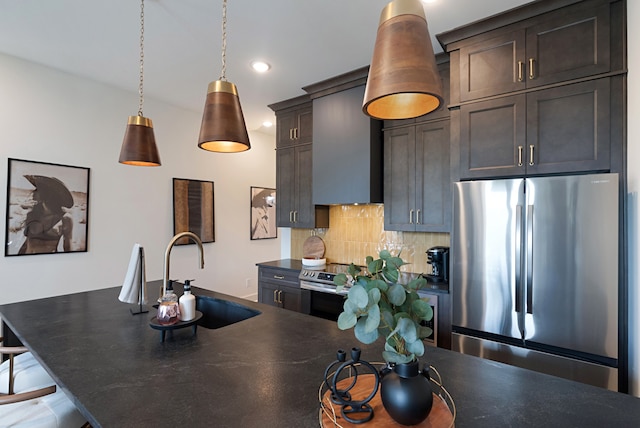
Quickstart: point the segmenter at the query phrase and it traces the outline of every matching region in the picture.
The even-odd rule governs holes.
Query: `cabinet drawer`
[[[300,271],[281,269],[275,269],[260,267],[259,270],[259,281],[266,281],[277,284],[282,283],[290,286],[299,287],[299,280],[298,278]]]

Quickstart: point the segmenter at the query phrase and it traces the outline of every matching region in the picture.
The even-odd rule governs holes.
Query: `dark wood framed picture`
[[[250,239],[253,240],[277,238],[276,211],[276,189],[252,186],[250,189],[250,203],[251,207],[250,222]]]
[[[215,242],[214,225],[214,182],[207,181],[173,178],[173,198],[174,220],[174,235],[183,232],[188,231],[197,235],[203,243]],[[188,238],[181,238],[176,243],[177,245],[194,244],[192,240]]]
[[[12,256],[80,252],[86,252],[88,243],[88,223],[90,168],[8,158],[8,168],[5,243],[5,256]]]

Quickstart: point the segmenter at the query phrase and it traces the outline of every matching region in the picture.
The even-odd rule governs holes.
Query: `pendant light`
[[[160,157],[156,145],[153,129],[152,120],[143,116],[143,104],[144,100],[143,91],[144,51],[144,0],[141,1],[140,24],[141,22],[140,41],[139,103],[138,116],[129,116],[127,126],[120,153],[119,162],[124,164],[136,166],[161,166]]]
[[[363,111],[366,115],[378,119],[406,119],[421,116],[437,109],[443,101],[442,88],[423,6],[419,0],[393,0],[382,11],[364,96]]]
[[[250,150],[250,144],[236,86],[226,80],[226,22],[227,0],[223,0],[222,33],[222,69],[220,79],[209,83],[198,144],[200,148],[208,151],[229,153]]]

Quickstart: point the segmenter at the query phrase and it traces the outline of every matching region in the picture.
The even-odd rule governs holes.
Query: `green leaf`
[[[382,260],[387,260],[392,257],[391,253],[388,250],[384,249],[380,251],[379,256]]]
[[[412,308],[416,316],[421,319],[427,321],[431,320],[433,316],[433,311],[431,305],[426,301],[421,299],[417,299],[412,304]]]
[[[391,311],[383,308],[381,311],[381,320],[380,333],[387,337],[396,326],[396,321]]]
[[[361,272],[361,268],[358,266],[352,263],[351,263],[347,269],[347,273],[349,274],[353,277],[355,277]]]
[[[350,329],[356,325],[357,319],[356,315],[352,312],[342,312],[339,316],[337,322],[339,329],[344,330]]]
[[[397,270],[398,269],[406,263],[399,257],[392,257],[387,260],[387,266],[388,266]]]
[[[399,272],[396,268],[385,267],[383,270],[382,275],[388,282],[393,283],[397,283],[398,281],[399,276]]]
[[[374,329],[373,331],[367,332],[366,324],[368,316],[362,316],[357,322],[354,328],[354,333],[357,339],[364,344],[370,344],[376,341],[379,336],[378,330]]]
[[[374,279],[370,281],[370,285],[371,285],[377,288],[381,291],[385,292],[387,291],[389,287],[387,283],[380,279]]]
[[[388,292],[388,296],[390,303],[397,306],[401,306],[405,302],[406,296],[406,292],[404,288],[401,284],[394,284],[389,288]]]
[[[424,347],[424,343],[419,339],[414,340],[416,341],[410,342],[405,342],[405,344],[407,351],[418,356],[422,356],[424,353],[425,348]]]
[[[362,285],[356,284],[349,289],[348,295],[348,299],[352,301],[354,305],[361,309],[367,308],[368,304],[368,294],[366,290]]]
[[[381,296],[380,289],[374,287],[368,291],[369,299],[369,303],[373,305],[377,305],[380,300]]]
[[[377,330],[380,324],[381,316],[379,307],[376,305],[372,305],[369,309],[368,313],[366,317],[366,320],[364,328],[365,329],[365,333],[369,333],[374,330]]]
[[[344,273],[340,273],[336,275],[333,280],[333,283],[338,286],[343,286],[347,284],[348,280],[347,275]]]
[[[413,342],[418,340],[418,336],[417,332],[416,323],[408,318],[400,318],[398,321],[397,329],[400,335],[404,338],[406,342]]]
[[[433,330],[429,327],[424,326],[420,326],[418,329],[418,334],[421,339],[427,338],[433,334]]]
[[[373,260],[367,264],[367,268],[370,274],[375,275],[383,269],[383,261],[379,259],[375,259],[377,260]]]
[[[354,313],[352,314],[357,314],[358,310],[358,308],[351,299],[346,299],[343,304],[343,308],[345,312]]]

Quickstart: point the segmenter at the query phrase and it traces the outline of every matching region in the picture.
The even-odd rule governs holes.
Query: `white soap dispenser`
[[[184,291],[183,295],[179,298],[180,316],[181,321],[192,321],[195,317],[196,305],[196,301],[195,296],[191,294],[191,289],[190,280],[185,280],[184,287]]]

